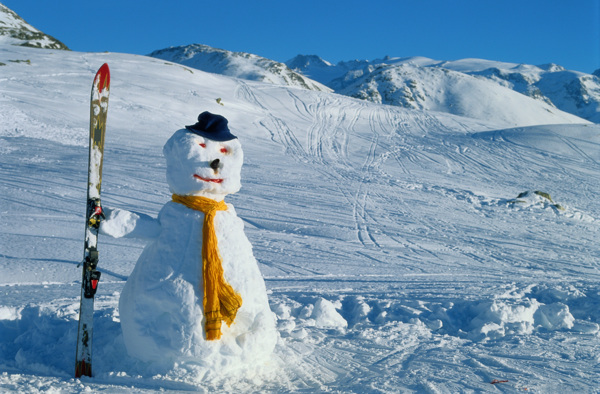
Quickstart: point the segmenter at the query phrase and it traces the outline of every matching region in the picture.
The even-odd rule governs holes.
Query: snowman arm
[[[115,238],[127,237],[128,238],[135,238],[152,239],[157,238],[160,232],[160,225],[159,220],[145,214],[118,209],[105,208],[104,211],[106,218],[101,222],[99,232],[104,235],[108,235]]]

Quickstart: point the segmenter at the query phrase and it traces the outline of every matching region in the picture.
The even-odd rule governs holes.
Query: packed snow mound
[[[345,328],[347,324],[346,320],[335,310],[341,308],[341,302],[337,307],[330,301],[320,297],[315,304],[310,317],[315,320],[315,326],[321,328]]]
[[[355,350],[379,366],[390,369],[395,367],[394,353],[398,352],[403,358],[418,357],[422,368],[425,359],[438,358],[436,349],[456,356],[458,349],[464,347],[475,353],[477,344],[485,346],[482,352],[489,353],[489,344],[495,344],[499,352],[503,343],[538,341],[536,335],[552,333],[572,333],[576,335],[596,335],[599,331],[600,316],[598,312],[600,304],[598,289],[579,290],[574,285],[567,285],[506,286],[495,298],[487,300],[446,302],[433,300],[425,301],[404,297],[394,300],[379,296],[308,297],[299,294],[274,300],[272,307],[277,315],[278,327],[282,340],[276,351],[277,362],[269,366],[248,364],[236,375],[205,372],[199,365],[182,363],[161,374],[123,353],[124,344],[119,325],[119,313],[115,306],[118,293],[100,296],[97,301],[98,312],[95,317],[95,339],[104,345],[95,349],[94,358],[97,371],[116,371],[102,374],[99,379],[80,383],[71,378],[73,342],[77,327],[77,302],[63,298],[24,306],[0,308],[0,348],[3,365],[20,373],[0,374],[1,387],[20,391],[28,387],[35,391],[47,384],[72,391],[84,390],[86,385],[93,384],[101,391],[114,392],[141,382],[141,387],[159,387],[177,390],[217,390],[226,386],[233,391],[261,387],[290,387],[289,376],[298,374],[309,386],[316,379],[329,381],[338,369],[350,368],[356,373],[356,359],[342,365],[333,364],[337,357],[346,352]],[[314,323],[313,312],[318,304],[334,306],[335,312],[354,324],[320,327]],[[321,356],[329,368],[321,368],[312,353],[322,348]],[[424,356],[416,352],[423,342],[427,343],[437,337]],[[38,381],[33,370],[50,376]],[[352,339],[340,349],[341,341]]]
[[[327,87],[291,70],[287,65],[252,54],[240,52],[233,52],[198,44],[184,46],[172,47],[155,51],[149,54],[149,56],[177,63],[203,71],[221,74],[242,79],[265,82],[280,85],[295,86],[310,90],[323,91],[331,91]]]
[[[4,5],[0,4],[0,44],[7,44],[50,49],[59,49],[68,50],[67,46],[58,40],[38,30],[26,22],[14,12]]]
[[[160,226],[154,218],[143,213],[128,211],[116,208],[106,208],[105,206],[104,211],[106,218],[101,224],[100,230],[101,234],[107,235],[116,238],[126,237],[146,239],[154,239],[160,234]]]
[[[495,340],[508,335],[529,335],[538,330],[552,330],[571,329],[574,324],[574,318],[570,312],[568,306],[560,303],[547,304],[541,304],[535,299],[524,298],[517,300],[512,299],[506,300],[499,299],[487,301],[458,303],[445,310],[445,316],[440,316],[442,321],[446,321],[450,326],[452,330],[457,330],[466,334],[469,339],[477,341]]]
[[[278,338],[273,314],[269,307],[266,288],[250,243],[244,233],[243,224],[232,205],[227,205],[212,214],[177,202],[175,198],[161,208],[156,226],[160,227],[157,237],[144,249],[124,287],[119,302],[122,330],[128,354],[154,367],[168,370],[178,363],[190,363],[210,371],[222,373],[240,369],[249,364],[262,364],[268,362]],[[240,190],[243,153],[240,141],[229,133],[224,141],[209,139],[217,133],[213,129],[200,135],[187,129],[177,130],[166,143],[163,151],[167,164],[167,182],[172,193],[178,197],[200,197],[213,204]],[[137,225],[145,226],[139,215],[113,211],[102,225],[103,233],[121,236],[136,231]],[[226,285],[237,298],[232,317],[224,305],[230,305],[219,290]],[[205,243],[213,237],[216,250],[205,253]],[[225,119],[206,113],[213,124],[215,119]],[[206,323],[216,313],[216,322]],[[219,266],[209,272],[209,264]],[[210,227],[205,224],[205,218],[210,218]],[[213,339],[209,334],[209,327],[211,333],[218,332]],[[209,296],[215,297],[214,304],[209,301]]]

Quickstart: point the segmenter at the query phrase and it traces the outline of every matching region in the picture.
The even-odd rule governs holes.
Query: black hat
[[[218,141],[228,141],[238,138],[229,131],[227,118],[220,115],[213,114],[205,111],[198,116],[198,122],[193,125],[185,126],[189,131],[211,140]]]

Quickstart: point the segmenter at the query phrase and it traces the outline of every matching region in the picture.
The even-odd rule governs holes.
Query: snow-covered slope
[[[411,93],[418,84],[420,93],[425,93],[421,101],[421,108],[428,108],[422,102],[431,101],[440,102],[447,93],[444,85],[452,85],[458,73],[478,77],[483,80],[487,80],[574,115],[596,123],[600,123],[600,78],[595,75],[566,70],[560,66],[552,64],[537,66],[500,62],[480,59],[464,59],[453,61],[439,61],[423,57],[395,58],[388,57],[371,61],[341,62],[335,65],[325,61],[317,56],[306,56],[300,55],[286,62],[292,69],[333,88],[336,92],[369,100],[379,100],[386,104],[414,107],[415,103],[411,98]],[[459,101],[468,100],[472,90],[467,89],[462,91],[455,91],[451,94]],[[435,106],[437,110],[456,113],[452,105],[453,99],[447,105]],[[483,106],[488,102],[489,97],[480,97]],[[428,78],[436,75],[432,84]],[[508,117],[513,108],[507,108]],[[549,109],[546,105],[539,109]],[[450,70],[457,73],[449,73],[445,70]]]
[[[478,71],[471,71],[470,75],[481,76],[533,98],[549,103],[560,109],[596,123],[600,123],[600,79],[596,76],[574,71],[567,70],[560,66],[553,64],[540,66],[518,65],[508,68],[493,67]]]
[[[371,62],[361,61],[342,62],[334,65],[316,56],[299,56],[289,61],[286,65],[246,53],[236,53],[197,44],[155,51],[150,56],[174,62],[205,71],[245,79],[325,91],[332,89],[341,94],[378,103],[417,109],[438,111],[477,119],[497,122],[505,127],[529,125],[544,123],[582,123],[582,119],[557,109],[549,99],[543,96],[543,100],[535,100],[538,96],[532,93],[527,97],[517,91],[519,87],[487,78],[476,78],[465,71],[478,70],[483,64],[498,67],[504,63],[469,60],[445,63],[422,57],[406,58],[385,58]],[[329,86],[328,88],[291,70],[296,70]],[[455,71],[439,66],[444,64],[462,71]],[[588,105],[588,116],[593,105]]]
[[[324,91],[331,91],[328,87],[303,76],[291,70],[287,65],[252,54],[239,52],[233,52],[198,44],[194,44],[185,46],[173,47],[152,52],[149,56],[185,65],[203,71],[220,74],[253,81],[258,81],[281,85],[296,86],[311,90]]]
[[[338,93],[379,103],[417,109],[445,112],[477,119],[493,121],[506,127],[521,125],[533,125],[543,123],[582,123],[582,119],[559,110],[548,104],[537,101],[497,84],[462,73],[442,68],[432,67],[423,67],[409,63],[392,66],[377,66],[369,68],[367,72],[360,71],[347,73],[344,77],[333,81],[329,84]]]
[[[0,44],[6,45],[7,44],[26,46],[39,48],[58,49],[68,50],[66,45],[54,38],[40,31],[29,24],[7,7],[0,3]]]
[[[540,112],[551,112],[556,122],[580,122],[579,117],[596,123],[600,122],[600,80],[597,76],[566,70],[557,65],[533,66],[477,59],[463,59],[455,61],[440,61],[422,57],[393,58],[389,56],[371,61],[363,60],[346,61],[333,64],[315,55],[299,55],[283,64],[251,54],[226,51],[199,44],[157,50],[149,55],[205,71],[250,80],[260,81],[321,91],[334,91],[348,96],[390,105],[438,111],[486,120],[492,107],[497,120],[513,120],[505,126],[520,124],[534,124]],[[501,92],[503,88],[516,93]],[[527,117],[534,120],[527,123]]]
[[[150,392],[154,391],[241,392],[466,392],[471,391],[592,392],[597,389],[600,310],[599,264],[600,127],[591,123],[507,128],[493,116],[484,121],[437,112],[388,106],[328,93],[242,80],[194,70],[153,58],[121,54],[94,54],[0,46],[0,129],[0,392]],[[245,150],[241,192],[228,198],[243,220],[267,285],[271,307],[277,316],[280,339],[271,363],[240,367],[239,372],[224,376],[208,373],[199,366],[184,362],[166,371],[154,371],[126,355],[119,324],[118,297],[145,243],[140,240],[99,237],[101,280],[96,305],[94,340],[95,377],[79,380],[72,379],[81,270],[77,267],[83,249],[89,92],[94,72],[104,62],[110,63],[112,79],[103,183],[103,204],[154,216],[169,197],[161,146],[175,130],[194,121],[199,112],[206,110],[226,116]],[[536,121],[551,124],[552,113]]]

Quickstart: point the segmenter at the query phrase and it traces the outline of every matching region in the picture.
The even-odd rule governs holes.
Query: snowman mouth
[[[194,178],[207,182],[218,183],[222,183],[223,181],[223,179],[217,178],[205,178],[200,176],[196,174],[194,174]]]

